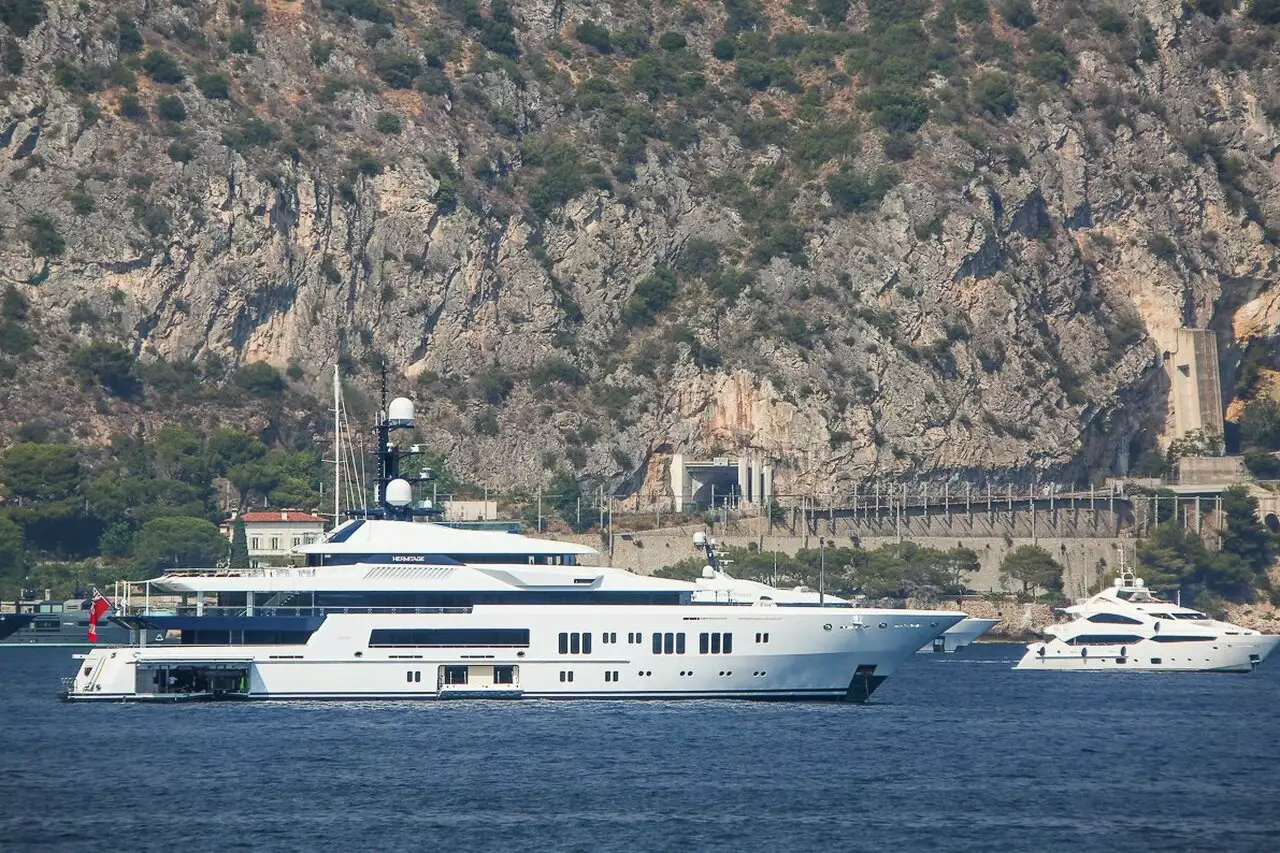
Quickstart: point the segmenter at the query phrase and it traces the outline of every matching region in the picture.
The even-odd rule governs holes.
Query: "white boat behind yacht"
[[[919,650],[921,652],[946,653],[953,653],[958,652],[974,642],[1001,621],[997,619],[982,619],[971,617],[967,617],[960,622]]]
[[[1270,635],[1212,618],[1202,612],[1158,599],[1133,572],[1123,571],[1111,587],[1083,602],[1061,611],[1071,619],[1045,628],[1046,640],[1030,644],[1015,669],[1067,670],[1251,672],[1280,644],[1280,636]]]

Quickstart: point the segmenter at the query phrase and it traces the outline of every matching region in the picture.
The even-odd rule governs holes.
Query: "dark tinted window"
[[[592,636],[589,632],[582,635],[582,652],[585,654],[590,654],[592,650]]]
[[[725,633],[723,640],[723,651],[726,655],[732,653],[732,646],[733,638],[731,633]]]
[[[459,646],[509,647],[528,647],[530,634],[528,629],[481,628],[476,629],[458,628],[437,628],[433,629],[375,629],[371,631],[369,643],[370,647],[436,647]]]
[[[1192,642],[1212,642],[1217,640],[1217,636],[1187,636],[1165,635],[1156,635],[1149,639],[1161,643]]]
[[[1093,634],[1078,636],[1070,640],[1069,644],[1075,646],[1116,645],[1121,645],[1140,642],[1143,638],[1135,635],[1122,635]]]
[[[1088,621],[1095,623],[1128,624],[1142,624],[1142,620],[1133,618],[1119,614],[1104,613],[1100,613],[1088,617]]]

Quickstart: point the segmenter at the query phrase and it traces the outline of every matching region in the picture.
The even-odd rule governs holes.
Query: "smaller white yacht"
[[[1113,586],[1079,604],[1060,610],[1071,620],[1045,628],[1045,641],[1028,644],[1026,652],[1014,669],[1069,670],[1103,670],[1251,672],[1280,644],[1280,638],[1209,617],[1205,613],[1159,599],[1130,571],[1123,570]]]
[[[936,638],[928,645],[921,648],[919,652],[948,653],[956,653],[971,644],[999,623],[999,619],[981,619],[973,617],[967,617],[959,623]]]

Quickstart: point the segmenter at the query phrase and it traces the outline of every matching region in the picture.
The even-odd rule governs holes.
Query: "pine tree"
[[[233,530],[230,559],[230,568],[248,568],[250,564],[245,524],[242,517],[237,517],[233,523]]]

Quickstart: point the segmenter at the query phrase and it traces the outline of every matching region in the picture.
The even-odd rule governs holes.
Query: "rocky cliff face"
[[[469,478],[528,488],[565,469],[623,491],[662,492],[665,456],[757,449],[779,460],[777,491],[841,488],[871,477],[1070,479],[1116,467],[1163,428],[1167,399],[1161,356],[1175,327],[1217,327],[1226,345],[1275,333],[1280,79],[1267,11],[1165,0],[1070,2],[665,3],[300,0],[95,3],[15,0],[0,34],[0,280],[25,296],[34,344],[7,346],[5,430],[38,416],[71,427],[86,395],[104,397],[94,418],[100,436],[145,416],[163,420],[150,391],[124,402],[62,383],[69,351],[92,341],[120,341],[145,362],[197,362],[212,383],[229,367],[263,360],[290,372],[297,388],[319,390],[332,363],[368,383],[381,359],[417,383],[426,436]]]

